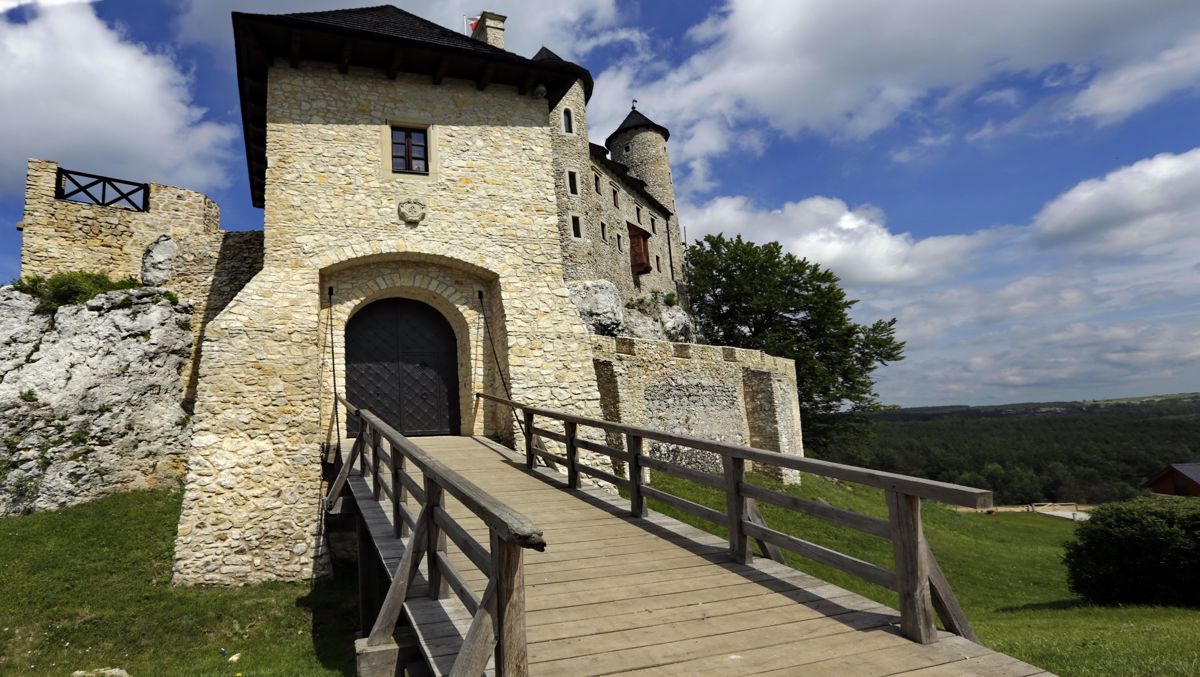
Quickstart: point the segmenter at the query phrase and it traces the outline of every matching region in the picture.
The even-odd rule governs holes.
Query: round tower
[[[675,194],[667,147],[670,134],[667,128],[654,122],[637,110],[635,101],[630,113],[618,127],[606,140],[605,144],[612,159],[627,166],[632,175],[645,182],[647,192],[673,212],[675,211]]]

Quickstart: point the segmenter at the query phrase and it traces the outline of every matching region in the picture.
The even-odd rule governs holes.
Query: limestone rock
[[[180,370],[191,348],[191,304],[174,302],[159,288],[144,288],[111,292],[97,296],[83,306],[62,306],[52,319],[32,313],[36,300],[7,286],[0,288],[0,516],[69,506],[126,489],[145,488],[176,481],[182,474],[190,441],[189,419],[181,406]]]
[[[72,673],[71,677],[130,677],[129,673],[123,669],[117,668],[103,668],[92,670],[79,670]]]
[[[694,341],[695,335],[692,319],[680,306],[666,306],[661,309],[660,318],[662,329],[666,339],[675,342],[690,343]]]
[[[141,281],[147,285],[162,285],[170,279],[173,268],[173,264],[178,247],[174,239],[169,235],[164,234],[160,236],[150,245],[146,249],[142,257],[141,272]]]
[[[624,321],[624,314],[620,294],[616,284],[607,280],[589,280],[568,283],[570,297],[584,321],[594,334],[608,336],[616,336],[621,332]]]

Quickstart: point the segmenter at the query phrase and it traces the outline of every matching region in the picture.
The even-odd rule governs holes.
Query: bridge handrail
[[[545,417],[680,446],[684,446],[751,461],[853,482],[955,505],[979,509],[992,507],[992,492],[960,485],[798,456],[684,435],[622,423],[612,422],[524,404],[486,393],[477,393],[477,397],[513,407]]]
[[[365,645],[370,648],[389,645],[404,604],[410,597],[412,582],[422,558],[426,561],[430,597],[444,598],[451,589],[474,618],[451,671],[452,676],[481,674],[493,653],[497,675],[523,675],[528,674],[523,586],[523,549],[545,550],[543,534],[528,517],[511,508],[416,445],[370,411],[353,405],[339,394],[338,401],[361,422],[360,433],[330,488],[325,505],[330,506],[338,498],[357,460],[364,479],[370,468],[372,497],[378,501],[386,494],[392,505],[392,527],[397,538],[411,535]],[[460,549],[467,559],[489,579],[482,597],[478,599],[445,553],[447,537]],[[483,546],[445,509],[445,493],[456,498],[489,527],[490,547]],[[408,472],[409,461],[423,474],[423,489]],[[421,509],[415,517],[406,504],[411,495]]]
[[[920,514],[921,497],[976,508],[991,507],[992,495],[990,491],[785,454],[541,408],[479,391],[476,398],[523,410],[526,466],[532,470],[536,456],[567,466],[567,488],[580,489],[580,472],[629,491],[631,515],[645,517],[645,498],[654,499],[728,529],[730,554],[735,561],[748,564],[753,558],[749,540],[754,539],[766,554],[782,563],[779,547],[900,593],[901,632],[921,644],[936,641],[935,610],[947,630],[977,642],[973,631],[925,539]],[[889,519],[883,520],[746,482],[746,461],[806,472],[881,488],[887,497]],[[756,499],[892,541],[894,571],[768,527],[757,507]],[[726,510],[719,511],[643,484],[643,468],[651,468],[725,492]],[[642,453],[645,439],[711,452],[721,456],[723,476],[706,473]],[[626,463],[624,478],[580,462],[578,450],[582,448]],[[580,425],[625,435],[625,450],[578,437]],[[536,426],[537,416],[562,422],[563,433]],[[566,447],[565,457],[548,451],[541,438],[557,441]]]

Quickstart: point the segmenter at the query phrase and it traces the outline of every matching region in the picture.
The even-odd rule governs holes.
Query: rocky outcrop
[[[163,285],[170,279],[173,271],[173,264],[178,247],[174,239],[169,235],[164,234],[159,236],[154,242],[147,247],[143,254],[140,275],[142,283],[149,286]]]
[[[142,288],[101,294],[81,306],[63,306],[52,316],[33,314],[37,299],[6,286],[0,288],[0,516],[69,506],[124,490],[174,484],[182,476],[190,443],[189,417],[180,405],[180,370],[190,351],[192,307],[160,288]]]
[[[676,304],[667,302],[667,297],[658,292],[623,303],[617,285],[608,280],[588,280],[568,283],[569,294],[580,315],[593,334],[612,337],[621,336],[651,340],[665,340],[679,342],[690,342],[696,339],[692,320],[685,310]]]

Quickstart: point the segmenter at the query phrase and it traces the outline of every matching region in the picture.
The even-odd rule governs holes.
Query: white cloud
[[[731,149],[729,141],[748,128],[766,126],[785,136],[813,133],[848,139],[865,138],[895,123],[903,115],[919,115],[945,104],[947,91],[962,94],[984,88],[981,101],[1024,103],[1003,89],[987,90],[989,84],[1014,76],[1043,83],[1045,93],[1061,109],[1072,105],[1072,92],[1091,78],[1097,89],[1078,100],[1078,106],[1129,114],[1200,80],[1179,52],[1200,37],[1200,5],[1192,0],[1010,0],[1006,2],[962,2],[958,0],[911,0],[902,3],[850,2],[843,0],[728,0],[720,8],[687,32],[697,51],[665,74],[628,79],[627,64],[615,65],[628,85],[613,91],[597,87],[597,109],[621,108],[604,102],[610,96],[626,103],[631,92],[643,103],[638,107],[673,131],[672,154],[682,165],[704,172],[710,159]],[[1111,93],[1123,83],[1137,86],[1118,101]],[[697,183],[702,190],[714,187],[707,177]],[[600,126],[617,123],[605,116],[595,119]],[[1012,130],[998,121],[988,131]],[[1056,116],[1042,115],[1038,118],[1050,124]]]
[[[227,184],[227,164],[234,156],[235,127],[206,120],[205,111],[193,103],[190,78],[167,54],[155,52],[130,40],[100,20],[89,5],[39,7],[27,24],[0,19],[0,95],[0,145],[6,150],[0,161],[0,192],[19,192],[24,183],[25,161],[29,156],[55,160],[68,167],[136,180],[155,180],[205,190]]]
[[[892,233],[888,229],[881,211],[867,204],[852,209],[843,201],[827,197],[813,197],[797,202],[789,202],[777,209],[760,209],[743,196],[718,197],[700,206],[681,204],[681,221],[688,229],[689,238],[697,239],[707,234],[722,232],[730,237],[738,234],[757,242],[778,241],[789,251],[830,268],[849,285],[907,284],[924,283],[954,274],[967,264],[971,253],[998,236],[996,231],[984,231],[971,236],[955,235],[916,239],[909,233]]]
[[[1182,234],[1195,234],[1200,223],[1200,148],[1181,154],[1164,153],[1117,170],[1102,178],[1084,181],[1046,205],[1034,219],[1033,228],[1040,242],[1047,245],[1079,243],[1090,253],[1123,255],[1149,251],[1155,245],[1170,243],[1173,248]]]
[[[1014,88],[1009,87],[1003,89],[987,91],[975,99],[976,103],[985,105],[996,104],[1001,104],[1012,107],[1018,105],[1020,98],[1019,92]]]
[[[725,196],[694,206],[681,201],[681,220],[692,239],[718,231],[759,242],[778,241],[790,252],[828,266],[841,277],[849,295],[862,301],[852,310],[859,322],[898,317],[898,338],[907,341],[907,359],[879,370],[879,387],[885,401],[907,404],[1020,401],[1111,396],[1172,390],[1193,390],[1200,377],[1200,199],[1200,150],[1154,156],[1079,184],[1052,200],[1026,225],[982,229],[970,235],[920,238],[891,231],[881,210],[868,205],[851,208],[840,200],[819,196],[765,210],[742,196]]]
[[[595,47],[617,41],[631,41],[637,46],[643,39],[632,29],[616,30],[618,14],[615,0],[491,0],[483,7],[478,0],[402,0],[391,4],[454,30],[462,30],[464,16],[475,16],[483,8],[507,16],[505,36],[507,50],[531,57],[543,44],[565,58],[577,58]],[[209,45],[232,62],[232,43],[231,12],[276,14],[362,7],[367,4],[359,0],[180,0],[182,11],[177,21],[177,32],[184,43]]]
[[[1200,35],[1192,35],[1173,47],[1147,58],[1102,74],[1094,79],[1071,103],[1071,114],[1081,117],[1090,117],[1107,124],[1117,122],[1173,93],[1196,89],[1200,82]]]

